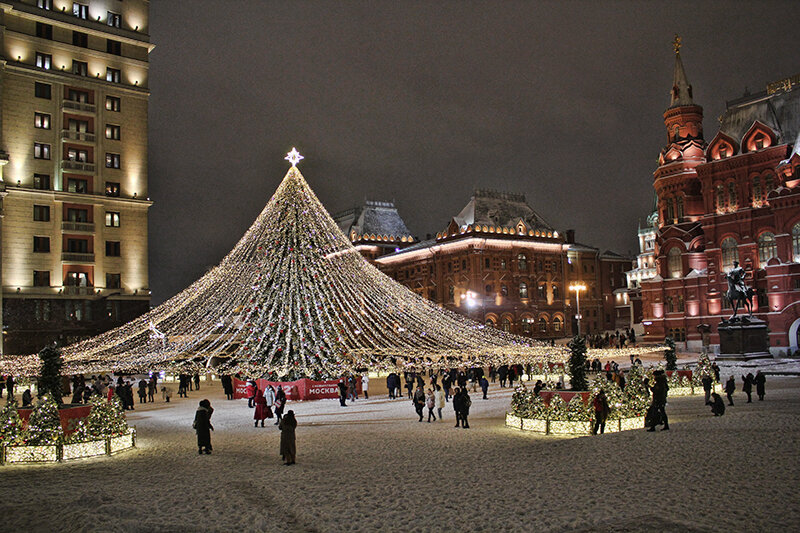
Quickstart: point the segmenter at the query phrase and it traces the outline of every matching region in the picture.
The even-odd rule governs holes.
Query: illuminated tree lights
[[[302,157],[294,150],[286,158],[293,164],[270,200],[250,228],[220,264],[179,294],[142,316],[114,330],[63,349],[65,373],[165,369],[195,372],[213,368],[216,372],[287,377],[303,375],[311,377],[334,376],[353,368],[387,369],[405,365],[440,366],[487,364],[564,362],[567,350],[500,331],[439,307],[382,274],[360,255],[323,207],[295,165]],[[26,375],[36,374],[37,366],[29,356],[0,361],[1,370]]]

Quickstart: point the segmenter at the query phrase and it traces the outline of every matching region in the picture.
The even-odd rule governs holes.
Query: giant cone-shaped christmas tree
[[[185,290],[148,313],[116,329],[64,349],[65,372],[110,370],[131,371],[176,367],[192,372],[210,368],[222,373],[241,372],[248,375],[331,377],[353,367],[386,368],[408,364],[449,366],[459,360],[466,364],[541,360],[565,360],[564,348],[553,348],[485,326],[460,315],[442,309],[384,275],[364,259],[343,234],[312,191],[295,164],[302,158],[294,149],[287,158],[292,165],[272,198],[239,242],[221,263]],[[31,373],[24,365],[15,365],[18,372]]]

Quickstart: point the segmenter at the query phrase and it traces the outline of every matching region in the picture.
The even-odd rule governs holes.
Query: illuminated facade
[[[0,194],[2,198],[2,316],[4,353],[30,353],[53,341],[68,343],[104,331],[141,314],[149,308],[147,219],[149,210],[147,164],[148,57],[151,47],[148,32],[149,0],[21,0],[2,3],[3,59],[0,75],[2,86],[2,112],[0,116]]]
[[[702,323],[711,327],[710,343],[713,350],[719,343],[717,324],[732,313],[724,293],[728,290],[725,275],[738,260],[747,272],[747,284],[755,288],[754,315],[768,323],[771,350],[774,354],[797,351],[800,320],[800,159],[798,143],[800,122],[800,75],[769,85],[765,91],[728,102],[718,131],[709,143],[703,139],[702,108],[693,102],[691,89],[682,65],[678,44],[670,109],[663,114],[669,143],[661,152],[654,176],[654,186],[658,201],[658,226],[655,240],[656,276],[641,283],[645,330],[649,338],[660,339],[669,334],[692,349],[700,349],[702,341],[698,328]]]
[[[625,271],[630,268],[631,260],[609,252],[602,253],[596,248],[575,243],[572,230],[562,234],[541,218],[526,202],[524,195],[477,189],[470,201],[458,215],[452,218],[446,230],[429,239],[411,244],[399,243],[396,252],[373,257],[375,264],[385,273],[418,294],[450,309],[492,326],[514,333],[546,339],[570,336],[577,330],[575,293],[570,291],[570,285],[578,281],[587,287],[580,295],[581,332],[585,333],[617,328],[616,310],[612,295],[614,290],[625,286]]]

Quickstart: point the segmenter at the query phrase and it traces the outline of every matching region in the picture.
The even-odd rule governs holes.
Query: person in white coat
[[[440,422],[442,419],[442,410],[445,405],[445,394],[442,389],[441,385],[437,384],[436,386],[436,390],[434,394],[435,400],[435,405],[437,409]]]
[[[267,406],[272,410],[275,400],[275,391],[271,385],[267,385],[265,392],[264,390],[264,395],[266,402]]]
[[[369,378],[367,374],[363,374],[361,378],[362,389],[365,399],[368,399],[368,392]]]

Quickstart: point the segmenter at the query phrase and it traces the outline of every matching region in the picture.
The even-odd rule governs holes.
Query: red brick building
[[[747,283],[755,288],[754,315],[768,323],[772,354],[797,350],[800,319],[800,158],[798,142],[800,124],[800,75],[769,85],[765,91],[728,102],[718,130],[709,143],[705,141],[702,128],[703,110],[695,102],[677,49],[670,108],[663,114],[669,141],[659,155],[659,165],[654,174],[654,185],[658,200],[658,225],[655,250],[657,273],[655,278],[641,282],[645,331],[650,338],[659,339],[671,335],[691,349],[699,349],[703,343],[697,327],[703,323],[711,327],[710,343],[714,349],[719,343],[717,326],[721,318],[733,313],[724,295],[727,290],[725,274],[737,259],[748,273]]]
[[[577,301],[569,286],[578,281],[587,287],[580,295],[581,331],[585,333],[628,326],[629,318],[618,319],[613,291],[625,287],[625,271],[630,269],[631,260],[610,252],[600,253],[599,249],[575,243],[572,230],[563,234],[541,218],[526,202],[524,195],[477,189],[468,204],[449,223],[446,230],[418,243],[409,236],[402,240],[405,227],[393,205],[369,201],[366,206],[337,215],[336,220],[360,251],[385,273],[424,297],[450,309],[492,326],[516,333],[541,338],[557,338],[572,335],[577,329]]]

